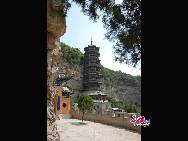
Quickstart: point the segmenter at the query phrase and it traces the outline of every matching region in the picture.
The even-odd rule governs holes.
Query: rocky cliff
[[[111,78],[112,79],[116,79],[116,82],[111,82],[113,81],[108,80],[109,77],[105,75],[105,70],[103,70],[108,68],[103,68],[102,71],[103,77],[104,75],[102,87],[102,91],[110,97],[111,97],[117,100],[118,101],[130,101],[137,104],[141,105],[141,88],[139,84],[136,84],[138,82],[136,82],[138,80],[129,80],[131,81],[135,81],[135,84],[134,84],[132,85],[127,82],[116,77],[113,76],[117,76],[119,72],[111,70],[114,74]],[[72,88],[74,92],[73,97],[75,97],[76,98],[82,89],[82,82],[83,84],[82,77],[82,70],[83,66],[81,65],[74,65],[74,67],[70,65],[67,62],[62,65],[64,65],[63,67],[67,69],[70,73],[75,73],[75,76],[71,80],[67,82],[67,86]],[[127,76],[127,74],[123,73],[122,74],[122,75]],[[135,78],[132,76],[131,76],[131,77]]]
[[[54,80],[57,76],[59,66],[62,65],[63,61],[64,60],[60,57],[62,56],[60,50],[61,49],[60,44],[59,38],[66,32],[66,27],[65,16],[64,18],[61,14],[62,10],[63,12],[64,6],[61,0],[48,0],[47,3],[47,61],[48,65],[47,72],[47,118],[47,140],[50,141],[60,141],[60,139],[55,122],[54,98],[56,94],[55,91],[53,84]]]
[[[120,71],[114,71],[104,67],[102,67],[103,83],[103,89],[104,93],[108,94],[111,97],[117,100],[118,101],[130,101],[139,105],[141,105],[141,76],[134,76],[124,73]]]
[[[55,89],[53,83],[54,81],[57,77],[59,72],[62,72],[67,75],[74,73],[74,75],[73,79],[67,82],[67,86],[74,90],[74,96],[77,96],[82,88],[82,66],[78,65],[73,65],[63,61],[66,59],[64,59],[63,52],[59,51],[61,50],[60,39],[59,39],[66,31],[66,22],[65,18],[66,12],[68,5],[64,5],[66,1],[58,0],[47,0],[47,61],[48,65],[47,72],[47,122],[47,140],[50,141],[60,141],[60,137],[57,131],[57,127],[55,123],[55,99],[54,99],[56,94]],[[124,86],[123,82],[118,89],[115,85],[109,85],[104,83],[104,87],[103,90],[110,95],[114,96],[116,95],[118,99],[119,97],[121,100],[121,97],[125,98],[127,96],[123,96],[120,92],[123,91],[121,92],[123,93],[128,91],[128,96],[130,91],[128,87],[124,87]],[[107,83],[109,81],[103,80]],[[120,93],[115,94],[117,92],[119,92]],[[134,90],[133,93],[135,92]]]
[[[134,76],[124,73],[120,71],[114,71],[104,67],[101,64],[101,70],[103,77],[102,82],[102,91],[108,95],[108,96],[113,98],[117,100],[117,101],[121,100],[122,101],[130,101],[139,105],[141,105],[141,76]],[[83,82],[82,77],[83,67],[81,63],[81,60],[78,58],[82,58],[82,53],[75,48],[71,48],[71,47],[67,45],[62,43],[61,45],[62,47],[62,52],[64,52],[64,62],[61,67],[69,74],[73,73],[76,75],[71,80],[67,82],[67,86],[72,88],[74,92],[73,97],[74,98],[75,97],[76,98],[82,89],[82,84]],[[77,64],[73,63],[77,61]],[[79,61],[79,59],[80,60],[80,64]]]

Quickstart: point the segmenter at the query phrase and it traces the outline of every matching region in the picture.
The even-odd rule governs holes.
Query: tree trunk
[[[82,118],[82,122],[83,122],[85,111],[83,111]]]

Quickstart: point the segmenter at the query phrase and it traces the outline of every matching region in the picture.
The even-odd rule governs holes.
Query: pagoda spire
[[[92,44],[92,36],[91,38],[91,46]]]

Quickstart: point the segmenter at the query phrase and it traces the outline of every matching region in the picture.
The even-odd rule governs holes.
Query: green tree
[[[130,102],[126,102],[125,105],[125,110],[129,113],[133,113],[142,112],[140,110],[140,106],[139,106],[134,103]]]
[[[84,116],[87,111],[92,111],[93,107],[93,101],[91,97],[90,96],[81,94],[79,97],[78,102],[78,107],[79,109],[82,113],[82,121],[83,123]]]
[[[115,0],[89,0],[91,1],[85,0],[72,0],[81,7],[83,13],[89,16],[89,18],[95,22],[101,17],[105,28],[106,28],[106,35],[105,33],[106,38],[114,43],[115,55],[116,53],[115,59],[120,62],[124,62],[127,64],[133,64],[136,68],[136,66],[141,59],[141,0],[122,0],[122,3],[120,4],[115,3]],[[64,6],[64,10],[62,10],[61,9],[63,17],[64,15],[65,17],[67,12],[71,6],[72,3],[68,0],[59,0],[59,2],[62,2]]]
[[[106,38],[115,43],[114,47],[116,56],[115,59],[119,61],[120,62],[124,62],[128,64],[132,64],[135,66],[141,59],[141,0],[122,0],[122,4],[117,4],[116,5],[115,0],[93,0],[89,1],[85,0],[72,0],[74,1],[82,7],[82,12],[89,16],[91,20],[95,21],[100,17],[99,14],[101,14],[102,18],[102,20],[107,31],[106,35],[105,33]],[[97,12],[100,11],[101,13]]]
[[[138,103],[134,103],[130,101],[117,101],[111,97],[107,97],[108,100],[111,104],[112,108],[119,108],[124,110],[128,112],[129,113],[141,113],[141,107]]]

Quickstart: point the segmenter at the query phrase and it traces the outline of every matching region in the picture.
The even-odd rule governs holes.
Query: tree
[[[130,102],[126,102],[125,105],[125,110],[129,113],[135,113],[140,112],[140,106],[139,106],[134,103]]]
[[[141,0],[122,0],[122,4],[117,4],[116,5],[115,0],[71,0],[74,2],[80,6],[81,6],[82,10],[83,13],[89,16],[89,18],[95,22],[101,17],[105,27],[107,31],[105,35],[106,38],[114,43],[115,55],[115,60],[121,62],[121,63],[125,62],[127,64],[131,64],[135,67],[141,59]],[[58,5],[59,13],[64,17],[66,17],[67,13],[67,12],[70,8],[72,3],[68,0],[51,0],[53,1]]]
[[[78,106],[79,110],[82,112],[82,121],[83,123],[84,116],[87,111],[92,111],[93,107],[93,101],[91,97],[87,95],[82,95],[84,94],[80,95],[79,99],[78,100]]]
[[[47,1],[52,1],[57,5],[55,9],[58,9],[59,15],[61,15],[65,18],[69,9],[70,9],[72,2],[72,1],[81,6],[82,10],[82,12],[88,16],[89,16],[89,18],[95,22],[101,17],[104,25],[107,31],[105,35],[106,38],[114,43],[115,55],[115,59],[120,62],[124,62],[127,64],[131,64],[136,67],[136,66],[141,59],[141,0],[122,0],[122,4],[116,4],[114,0],[72,0],[70,3],[70,0],[49,0]]]
[[[105,35],[106,38],[114,43],[115,55],[115,60],[121,62],[121,63],[125,62],[127,64],[131,64],[135,67],[141,59],[141,0],[122,0],[122,4],[117,4],[116,5],[115,0],[89,0],[91,1],[83,0],[73,0],[73,3],[74,2],[80,6],[81,6],[82,10],[83,13],[89,16],[89,18],[95,22],[99,19],[100,15],[102,18],[102,20],[107,31]],[[65,3],[64,13],[68,12],[67,11],[71,6],[71,4],[69,0],[63,0],[61,1]]]
[[[82,63],[83,57],[84,56],[82,52],[77,48],[73,48],[69,46],[64,43],[61,43],[61,47],[63,54],[64,59],[71,64],[75,64],[80,65]]]
[[[141,113],[141,105],[137,104],[139,103],[134,103],[130,101],[117,101],[111,97],[107,97],[108,100],[111,104],[112,108],[119,108],[124,110],[129,113]]]

